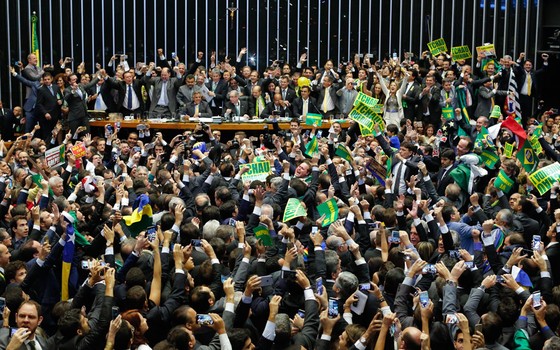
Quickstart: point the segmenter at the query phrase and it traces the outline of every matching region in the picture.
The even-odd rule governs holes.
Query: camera
[[[209,126],[207,124],[203,123],[201,123],[202,130],[206,132],[209,130]]]
[[[232,140],[231,144],[230,149],[239,149],[240,147],[239,141],[237,139],[233,139],[235,140]]]

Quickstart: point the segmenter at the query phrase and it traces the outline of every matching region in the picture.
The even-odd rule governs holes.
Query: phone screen
[[[316,279],[316,289],[318,294],[322,294],[323,288],[323,281],[321,277],[320,277]]]
[[[336,299],[331,298],[329,299],[328,310],[328,314],[329,318],[335,318],[337,317],[339,313],[338,308],[338,300]]]
[[[423,306],[421,307],[426,307],[429,303],[429,296],[427,291],[424,291],[420,293],[420,304]]]

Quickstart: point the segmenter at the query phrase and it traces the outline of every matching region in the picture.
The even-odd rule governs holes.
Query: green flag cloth
[[[335,155],[337,155],[346,160],[351,163],[353,158],[352,155],[348,150],[343,144],[339,144],[336,150],[335,151]]]
[[[489,149],[483,150],[480,156],[482,160],[482,161],[486,166],[486,167],[490,169],[494,169],[496,164],[499,160],[499,156],[492,150]]]
[[[306,118],[305,121],[306,125],[313,126],[315,125],[319,127],[322,126],[322,116],[323,115],[319,114],[308,113],[305,118]]]
[[[267,226],[262,224],[258,224],[253,230],[254,233],[256,238],[262,242],[262,243],[265,247],[269,247],[273,245],[272,238],[271,238],[269,230]]]
[[[520,162],[525,171],[529,173],[533,171],[536,167],[538,163],[538,159],[532,147],[531,146],[530,142],[524,142],[522,148],[518,150],[516,157]]]
[[[314,137],[307,143],[305,150],[305,154],[311,158],[316,154],[319,152],[318,147],[318,141],[316,136],[312,136]]]

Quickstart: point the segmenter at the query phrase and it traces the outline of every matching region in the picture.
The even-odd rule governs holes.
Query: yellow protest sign
[[[487,44],[489,45],[485,45],[477,47],[476,46],[477,53],[480,57],[481,54],[485,56],[483,57],[489,57],[496,56],[496,51],[494,45],[495,44]]]
[[[251,181],[258,180],[265,181],[270,172],[270,164],[268,161],[258,162],[240,165],[240,168],[249,167],[249,171],[243,174],[242,173],[242,177],[243,181]]]
[[[428,47],[432,55],[438,55],[438,54],[443,52],[447,52],[447,48],[444,38],[439,38],[441,39],[438,39],[428,43]]]
[[[458,60],[462,60],[467,59],[472,57],[472,54],[469,47],[467,46],[460,46],[456,47],[452,47],[451,50],[451,57],[452,55],[453,60],[457,61]]]
[[[556,162],[552,164],[542,168],[529,175],[529,179],[533,185],[538,190],[541,195],[545,193],[552,188],[554,184],[560,177],[560,163]]]

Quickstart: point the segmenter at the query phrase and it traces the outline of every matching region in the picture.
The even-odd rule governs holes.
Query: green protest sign
[[[300,200],[296,198],[290,198],[287,203],[286,208],[285,207],[283,218],[283,222],[286,222],[298,217],[306,216],[307,214],[306,210]]]
[[[240,164],[240,168],[248,167],[250,169],[246,173],[242,174],[243,181],[251,181],[258,180],[265,181],[270,172],[270,164],[267,160],[263,162],[256,162],[245,164]]]
[[[338,219],[339,212],[336,200],[332,197],[331,199],[317,206],[318,213],[322,217],[324,214],[325,218],[320,225],[323,227],[329,225]]]
[[[451,50],[451,55],[453,59],[453,60],[457,61],[458,60],[464,60],[472,57],[472,54],[469,47],[467,46],[459,46],[457,47],[452,47]]]
[[[379,114],[383,114],[384,110],[384,105],[382,104],[379,104],[375,105],[372,109],[373,112],[379,115]]]
[[[353,158],[352,155],[344,145],[340,143],[335,151],[335,155],[337,155],[349,162],[351,162]]]
[[[437,55],[442,52],[447,52],[447,48],[444,38],[439,38],[441,39],[438,39],[428,43],[428,47],[432,55]]]
[[[499,156],[494,152],[492,150],[486,149],[480,155],[482,161],[486,166],[486,167],[490,169],[494,169],[495,166],[499,159]]]
[[[357,111],[353,108],[348,115],[350,119],[351,119],[355,121],[362,126],[370,130],[374,130],[374,124],[372,120],[368,115],[362,114]]]
[[[370,107],[374,107],[380,101],[377,99],[372,97],[365,94],[361,92],[359,92],[354,101],[354,107],[361,105],[359,104],[363,104]]]
[[[513,153],[513,149],[514,147],[513,143],[507,143],[506,141],[504,148],[504,156],[507,158],[511,158]]]
[[[319,127],[322,126],[322,115],[320,114],[308,113],[305,117],[305,121],[306,125],[313,126],[315,126],[314,125]]]
[[[499,173],[495,180],[494,185],[495,188],[502,191],[507,194],[510,191],[514,184],[514,181],[508,176],[506,174],[502,169]]]
[[[543,149],[542,146],[539,141],[538,138],[533,135],[532,135],[528,137],[528,142],[529,140],[530,144],[536,155],[541,154],[543,153]]]
[[[364,136],[373,136],[373,130],[368,128],[361,125],[359,125],[361,135]]]
[[[271,238],[269,230],[267,226],[262,224],[260,224],[253,228],[253,230],[255,237],[259,240],[260,240],[265,247],[269,247],[273,245],[272,238]]]
[[[451,107],[444,107],[446,108],[442,108],[442,116],[443,116],[445,120],[450,120],[454,119],[454,109]]]
[[[490,118],[496,118],[496,119],[500,117],[501,115],[501,111],[500,106],[496,105],[495,105],[490,115]]]
[[[545,193],[552,188],[553,184],[560,178],[560,163],[556,162],[552,164],[542,168],[529,175],[529,179],[535,188],[537,188],[541,195]]]
[[[38,187],[42,188],[41,181],[43,180],[43,176],[40,174],[36,174],[32,175],[32,182],[36,184]]]

